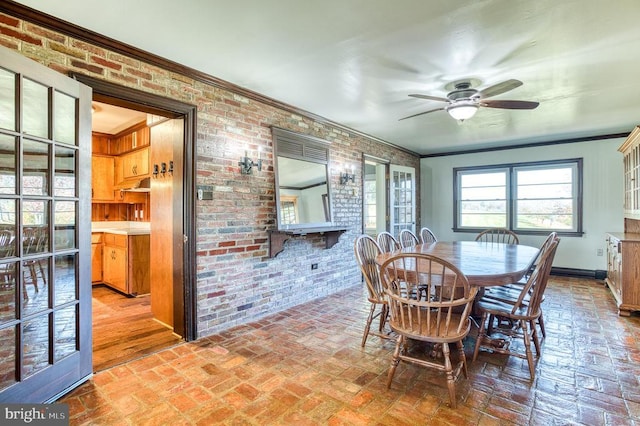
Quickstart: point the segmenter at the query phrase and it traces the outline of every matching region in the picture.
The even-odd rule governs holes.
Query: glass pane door
[[[79,83],[4,48],[0,49],[0,136],[0,402],[46,402],[91,375],[91,304],[90,265],[88,260],[90,223],[89,186],[80,182],[89,182],[89,168],[80,169],[79,164],[90,164],[90,90]]]
[[[402,229],[409,229],[415,233],[415,169],[413,168],[394,165],[390,166],[390,232],[397,237]]]

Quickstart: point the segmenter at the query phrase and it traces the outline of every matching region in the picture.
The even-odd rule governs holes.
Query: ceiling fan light
[[[478,109],[478,105],[470,105],[466,104],[464,105],[453,105],[447,108],[447,112],[451,115],[450,116],[457,120],[465,120],[470,118],[474,116]]]

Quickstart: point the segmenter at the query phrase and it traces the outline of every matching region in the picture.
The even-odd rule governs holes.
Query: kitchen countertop
[[[146,235],[150,234],[150,222],[121,221],[107,221],[105,222],[92,222],[92,232],[99,232],[123,235]]]

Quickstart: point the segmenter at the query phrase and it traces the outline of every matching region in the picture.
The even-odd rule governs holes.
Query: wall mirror
[[[332,225],[332,215],[329,179],[329,143],[323,140],[277,128],[273,128],[274,144],[274,161],[276,189],[277,219],[278,230],[314,228]]]

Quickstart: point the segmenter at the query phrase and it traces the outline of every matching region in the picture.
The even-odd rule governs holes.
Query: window
[[[504,227],[523,234],[547,233],[553,231],[565,234],[582,234],[582,158],[569,160],[476,167],[454,169],[454,207],[455,211],[454,230],[475,232],[492,227]]]
[[[286,225],[294,224],[298,223],[297,216],[297,197],[291,196],[281,195],[280,199],[281,213],[281,224]]]

